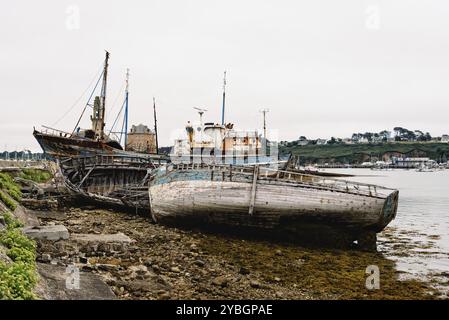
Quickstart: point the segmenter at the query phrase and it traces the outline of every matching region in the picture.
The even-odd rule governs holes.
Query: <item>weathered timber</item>
[[[145,158],[141,156],[133,156],[129,155],[100,155],[84,157],[76,157],[64,158],[59,162],[62,175],[66,186],[75,194],[89,199],[107,204],[118,205],[123,205],[128,207],[149,209],[148,182],[151,171],[155,169],[159,164],[159,160],[155,160],[149,157]]]
[[[172,164],[155,171],[149,190],[152,214],[158,220],[178,218],[199,218],[222,224],[269,228],[275,228],[286,220],[290,224],[310,224],[332,226],[346,230],[354,234],[360,234],[368,232],[379,232],[394,218],[397,210],[398,191],[373,185],[301,174],[293,172],[274,170],[263,167],[233,167],[230,172],[229,166],[184,166],[180,168]]]

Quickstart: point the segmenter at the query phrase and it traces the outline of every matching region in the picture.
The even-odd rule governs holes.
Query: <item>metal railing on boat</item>
[[[341,191],[367,195],[372,196],[384,196],[389,194],[396,189],[389,188],[372,184],[357,182],[341,179],[329,177],[325,177],[276,169],[264,166],[257,166],[257,179],[290,183],[295,183],[299,184],[325,188]],[[201,170],[218,171],[221,173],[228,173],[228,177],[231,179],[237,175],[252,177],[255,171],[255,166],[224,165],[220,164],[211,165],[198,163],[194,164],[172,164],[168,165],[169,169],[186,170]]]

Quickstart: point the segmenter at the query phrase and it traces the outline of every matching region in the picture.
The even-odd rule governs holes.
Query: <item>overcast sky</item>
[[[349,135],[353,132],[378,131],[398,126],[429,131],[435,136],[449,132],[449,2],[445,0],[366,0],[252,1],[246,0],[162,1],[97,1],[3,1],[0,13],[0,96],[1,102],[0,125],[0,148],[41,150],[32,136],[33,126],[50,125],[71,131],[88,97],[87,93],[66,117],[57,122],[83,93],[98,72],[106,49],[111,52],[107,105],[109,126],[120,106],[125,70],[130,67],[130,123],[153,125],[152,96],[156,97],[158,104],[158,119],[161,145],[169,145],[173,130],[183,127],[188,120],[196,120],[198,116],[192,107],[208,108],[205,119],[220,122],[221,97],[223,70],[228,72],[226,119],[240,129],[253,129],[262,127],[261,108],[269,108],[268,127],[278,130],[280,140],[291,140],[303,135],[311,138]],[[90,125],[87,115],[82,122],[84,128]]]

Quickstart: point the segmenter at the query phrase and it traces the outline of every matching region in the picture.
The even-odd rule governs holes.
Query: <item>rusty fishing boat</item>
[[[126,77],[125,95],[122,106],[108,133],[105,129],[106,94],[109,59],[109,52],[106,52],[103,69],[76,124],[75,128],[71,133],[44,126],[42,130],[34,130],[33,134],[46,155],[57,162],[59,170],[65,184],[74,194],[89,199],[106,203],[148,208],[148,196],[145,182],[149,172],[161,164],[168,161],[168,157],[158,153],[158,146],[155,99],[153,97],[154,123],[154,130],[150,130],[147,126],[140,124],[128,130],[129,69],[127,70]],[[91,128],[83,129],[79,127],[80,122],[88,107],[92,108],[91,123]],[[100,82],[102,82],[100,94],[92,99]],[[122,127],[118,130],[113,130],[121,121]]]

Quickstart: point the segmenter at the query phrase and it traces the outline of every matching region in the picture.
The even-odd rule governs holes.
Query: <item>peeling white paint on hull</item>
[[[269,228],[276,227],[284,218],[343,227],[348,229],[380,231],[393,219],[396,212],[397,202],[397,190],[383,197],[364,195],[298,184],[291,184],[271,183],[265,180],[257,180],[253,214],[250,209],[253,187],[252,183],[246,182],[195,180],[183,180],[152,185],[149,189],[152,215],[157,220],[187,217],[204,218],[213,222]]]

